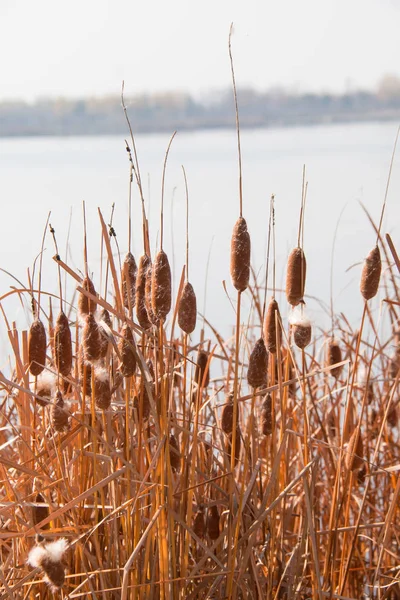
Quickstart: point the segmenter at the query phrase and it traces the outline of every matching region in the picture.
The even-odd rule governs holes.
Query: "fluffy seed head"
[[[331,339],[327,347],[327,356],[326,365],[331,366],[341,362],[342,360],[342,354],[341,349],[338,343],[333,339]],[[337,379],[339,376],[342,369],[343,365],[330,369],[330,374]]]
[[[130,377],[134,375],[136,368],[136,358],[134,352],[134,339],[132,331],[128,324],[124,323],[121,333],[121,337],[119,343],[119,349],[121,356],[121,362],[120,371],[124,377]]]
[[[149,329],[151,325],[146,308],[146,298],[145,294],[146,280],[146,276],[147,270],[151,262],[150,258],[145,254],[140,257],[139,262],[136,281],[136,313],[139,325],[145,330]]]
[[[136,287],[137,267],[135,259],[131,252],[128,252],[125,257],[124,262],[122,268],[121,278],[122,282],[122,292],[123,300],[125,308],[131,311],[135,305]]]
[[[46,360],[46,333],[44,325],[40,319],[35,319],[30,327],[28,339],[28,350],[29,370],[33,376],[38,376],[43,371]]]
[[[103,309],[101,313],[99,325],[100,341],[100,357],[105,359],[109,345],[110,339],[109,335],[112,328],[112,322],[109,313],[107,309]]]
[[[101,355],[101,343],[100,330],[93,313],[89,313],[86,317],[82,337],[82,347],[85,361],[92,362],[92,363],[98,360]]]
[[[292,250],[289,256],[287,266],[286,289],[286,294],[289,305],[296,306],[303,301],[305,287],[306,271],[306,261],[304,253],[301,248],[297,247]]]
[[[35,398],[36,402],[42,406],[46,406],[50,401],[53,394],[55,390],[56,380],[55,376],[49,371],[43,371],[39,376],[37,380],[36,391],[37,396],[39,396],[44,399]]]
[[[251,353],[249,360],[248,374],[247,375],[249,385],[256,388],[266,384],[268,372],[268,353],[263,338],[259,338],[256,343]]]
[[[71,333],[68,319],[64,312],[60,311],[56,321],[54,332],[54,341],[55,359],[56,367],[60,374],[67,378],[70,373],[72,366],[72,346]]]
[[[96,302],[90,299],[84,294],[80,292],[78,299],[78,313],[82,316],[95,312],[96,308]],[[96,296],[96,291],[92,281],[89,277],[85,277],[82,281],[81,287],[85,290],[90,293],[94,296]]]
[[[178,308],[178,323],[180,327],[185,333],[189,334],[193,332],[196,326],[197,312],[197,305],[196,296],[192,285],[188,282],[186,282],[183,289]]]
[[[275,354],[277,351],[277,346],[281,346],[281,329],[279,324],[280,318],[279,306],[276,300],[273,297],[269,303],[265,316],[263,327],[263,334],[266,347],[270,353]],[[276,317],[278,317],[278,328],[276,325]]]
[[[105,410],[109,408],[111,403],[111,391],[109,375],[106,369],[97,367],[95,370],[94,381],[94,394],[96,406],[101,410]]]
[[[78,368],[79,378],[81,386],[84,386],[84,394],[91,397],[91,377],[92,367],[90,362],[85,361],[84,354],[82,346],[80,346],[78,353]]]
[[[380,251],[378,246],[375,246],[365,259],[362,271],[360,286],[361,293],[365,300],[368,300],[374,297],[377,293],[379,286],[382,265]]]
[[[230,270],[232,282],[237,291],[243,292],[248,286],[250,275],[250,264],[251,244],[246,221],[243,217],[239,217],[234,226],[231,241]]]
[[[293,325],[293,330],[294,342],[298,348],[303,349],[309,344],[311,340],[312,330],[311,323],[300,323]]]
[[[63,561],[63,557],[68,548],[68,543],[66,539],[63,538],[54,542],[44,543],[38,544],[30,551],[27,562],[34,568],[40,567],[43,570],[46,576],[46,580],[52,589],[53,592],[61,588],[65,580],[65,573]]]
[[[153,312],[158,320],[165,320],[171,308],[171,271],[167,255],[162,249],[157,255],[156,255],[152,269],[151,300]]]

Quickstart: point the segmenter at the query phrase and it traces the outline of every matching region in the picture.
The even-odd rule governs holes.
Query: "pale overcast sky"
[[[127,94],[180,89],[197,94],[230,86],[230,77],[227,44],[230,21],[235,23],[233,48],[238,85],[264,89],[274,86],[282,86],[294,90],[327,91],[339,92],[351,88],[373,88],[384,74],[400,75],[400,0],[198,0],[70,0],[64,3],[57,0],[0,0],[0,54],[1,58],[0,99],[20,98],[30,100],[45,96],[77,97],[120,93],[121,80],[125,80]]]

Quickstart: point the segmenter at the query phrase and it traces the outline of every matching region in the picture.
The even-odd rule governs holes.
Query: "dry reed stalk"
[[[394,353],[391,359],[390,358],[389,368],[390,378],[395,379],[397,375],[400,368],[400,346],[398,345],[397,345]]]
[[[68,412],[64,408],[64,402],[63,397],[60,391],[58,391],[54,402],[51,406],[51,413],[50,417],[52,426],[56,431],[61,433],[69,429],[69,416]]]
[[[273,430],[273,425],[272,402],[272,396],[268,393],[265,397],[261,409],[261,415],[260,413],[261,421],[261,430],[263,435],[266,436],[271,435]]]
[[[236,430],[234,450],[235,454],[234,459],[234,466],[236,466],[238,462],[240,454],[241,444],[241,432],[240,428],[239,423],[237,423]],[[228,460],[231,465],[232,463],[232,454],[233,436],[233,432],[227,436],[227,450]]]
[[[327,353],[326,366],[330,367],[342,361],[342,354],[341,349],[337,341],[332,338],[328,344],[327,349]],[[338,378],[341,372],[343,365],[330,369],[330,374],[336,379]]]
[[[374,297],[377,293],[379,287],[382,265],[379,247],[376,245],[366,258],[363,266],[360,285],[360,290],[362,295],[366,301]]]
[[[293,334],[294,342],[298,348],[303,349],[310,343],[311,339],[312,332],[312,328],[310,323],[299,323],[293,325]]]
[[[220,517],[218,509],[216,505],[212,505],[208,510],[207,514],[206,523],[206,527],[207,533],[211,540],[217,540],[220,534]]]
[[[139,325],[145,330],[149,329],[152,326],[146,308],[146,275],[148,270],[151,265],[151,261],[148,255],[145,254],[140,257],[139,262],[136,283],[136,313]]]
[[[353,433],[349,440],[346,452],[345,459],[345,465],[346,469],[350,471],[354,471],[361,468],[364,463],[363,456],[364,452],[362,439],[361,432],[356,428]]]
[[[197,305],[196,296],[192,285],[187,281],[184,286],[179,302],[178,311],[178,322],[179,326],[185,333],[189,334],[193,332],[196,326],[197,312]]]
[[[32,520],[34,525],[37,526],[42,520],[46,519],[49,515],[49,510],[48,506],[32,506]],[[46,503],[45,499],[40,492],[35,495],[34,502],[42,504]],[[49,522],[43,526],[43,529],[49,528]]]
[[[121,357],[121,361],[120,370],[124,377],[130,377],[134,375],[136,368],[136,359],[134,351],[134,339],[132,331],[128,324],[124,324],[121,333],[119,344],[119,349]]]
[[[96,308],[96,302],[88,298],[85,294],[81,292],[78,297],[78,313],[82,316],[95,312]],[[91,279],[87,276],[82,280],[81,287],[94,296],[96,296],[96,291],[93,283]]]
[[[275,354],[277,351],[277,346],[281,346],[281,337],[282,337],[280,325],[280,313],[278,304],[274,297],[272,298],[269,303],[265,316],[263,326],[263,331],[264,341],[267,349],[271,354]]]
[[[171,271],[167,255],[162,249],[157,254],[153,263],[151,279],[151,306],[156,319],[164,321],[171,308],[171,292],[172,286],[171,275]]]
[[[286,294],[288,302],[291,306],[296,306],[303,301],[305,288],[306,272],[306,260],[302,248],[298,247],[292,250],[289,256],[287,265],[286,288]]]
[[[175,473],[180,471],[180,461],[181,459],[178,441],[174,434],[170,434],[169,439],[169,454],[171,469]]]
[[[226,435],[230,435],[233,430],[233,408],[234,410],[233,401],[233,395],[231,392],[226,399],[226,403],[223,409],[221,419],[221,427],[223,431]]]
[[[257,340],[257,341],[250,355],[247,377],[249,385],[255,388],[265,385],[267,381],[268,371],[268,352],[262,337]]]
[[[94,394],[95,402],[97,407],[102,410],[106,410],[110,407],[111,403],[111,391],[109,375],[106,369],[102,368],[96,368],[94,375]]]
[[[201,504],[197,510],[194,517],[193,524],[193,531],[197,537],[201,539],[205,537],[206,529],[206,525],[204,512],[204,508]]]
[[[136,287],[137,267],[135,259],[131,252],[128,252],[125,257],[124,262],[122,268],[121,276],[122,286],[122,296],[124,305],[127,310],[132,311],[135,306],[136,294]]]
[[[84,359],[87,362],[96,362],[101,356],[101,340],[100,329],[95,318],[93,313],[86,314],[85,322],[82,334],[82,347]]]
[[[34,376],[38,376],[44,370],[46,359],[46,346],[47,344],[45,327],[40,319],[35,319],[32,324],[29,331],[28,346],[28,356],[30,373]]]
[[[230,270],[232,282],[237,291],[242,292],[246,290],[249,284],[250,272],[250,264],[251,244],[246,221],[241,215],[234,225],[231,241]]]
[[[56,321],[54,332],[54,341],[55,361],[56,367],[60,374],[67,378],[71,372],[72,364],[72,345],[71,332],[68,319],[64,312],[60,311]]]

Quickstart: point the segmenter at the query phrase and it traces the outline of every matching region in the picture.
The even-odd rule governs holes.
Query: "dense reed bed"
[[[400,598],[399,512],[400,458],[398,415],[400,365],[399,286],[400,263],[392,239],[375,226],[376,243],[360,272],[360,290],[365,302],[358,324],[352,326],[343,314],[333,315],[330,331],[321,331],[306,315],[306,261],[303,248],[305,193],[304,181],[297,247],[289,255],[285,282],[290,321],[282,321],[284,295],[275,293],[275,263],[269,303],[266,286],[255,283],[250,264],[250,234],[242,214],[241,173],[239,218],[234,227],[231,248],[232,289],[237,289],[236,324],[231,338],[224,339],[216,324],[199,317],[189,271],[189,186],[184,172],[187,203],[187,250],[177,294],[173,298],[171,269],[163,242],[163,189],[162,193],[159,250],[153,258],[134,136],[127,148],[129,163],[129,204],[132,184],[137,184],[143,211],[142,231],[129,228],[127,244],[122,244],[99,211],[99,234],[104,258],[99,272],[91,273],[85,237],[82,273],[71,268],[55,247],[54,274],[59,279],[59,294],[41,289],[40,276],[12,293],[31,300],[30,330],[20,330],[2,309],[11,345],[10,371],[0,373],[0,519],[0,598],[86,598],[136,600],[245,599]],[[251,298],[253,311],[245,324],[240,317],[241,295]],[[143,256],[135,258],[131,252],[131,237],[143,235]],[[65,276],[76,285],[76,295],[66,300],[61,286]],[[274,235],[273,201],[270,226],[266,225],[266,238]],[[319,257],[307,256],[308,265]],[[125,257],[118,249],[127,246]]]

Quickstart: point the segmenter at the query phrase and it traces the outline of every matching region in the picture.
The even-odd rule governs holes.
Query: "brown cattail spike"
[[[267,349],[270,353],[275,354],[277,351],[277,346],[280,346],[281,342],[280,313],[278,303],[273,297],[270,302],[264,319],[263,330],[264,341]]]
[[[339,345],[335,340],[331,339],[328,345],[327,350],[327,366],[329,367],[341,362],[342,360],[342,354],[341,349]],[[335,367],[330,370],[330,374],[337,379],[339,376],[342,369],[343,365]]]
[[[309,344],[311,340],[312,330],[311,324],[305,322],[303,323],[298,323],[293,325],[293,332],[294,342],[298,348],[303,349]]]
[[[93,313],[89,313],[86,317],[82,337],[82,347],[85,361],[93,363],[101,357],[101,339],[99,327]]]
[[[84,394],[91,397],[91,377],[92,367],[90,362],[85,361],[84,354],[82,346],[81,346],[78,353],[78,370],[80,383],[84,388]]]
[[[151,262],[150,258],[145,254],[140,257],[136,281],[136,313],[139,325],[146,330],[150,328],[151,324],[146,308],[146,276],[147,270]]]
[[[121,277],[122,283],[122,293],[124,305],[126,309],[131,310],[135,307],[137,267],[135,259],[131,252],[128,252],[125,257],[122,269]]]
[[[291,251],[288,259],[286,285],[286,294],[289,305],[296,306],[304,300],[303,299],[305,289],[306,269],[306,259],[303,251],[299,246]]]
[[[156,256],[152,269],[151,297],[152,309],[157,319],[164,321],[171,308],[171,271],[167,255],[162,249]]]
[[[54,341],[55,359],[56,367],[60,374],[66,377],[70,374],[72,366],[72,346],[71,333],[68,318],[62,310],[57,317],[54,333]]]
[[[104,369],[95,369],[94,386],[94,394],[96,406],[101,410],[105,410],[109,408],[111,403],[111,390],[109,377],[108,372]]]
[[[78,312],[82,315],[86,315],[96,310],[96,302],[90,299],[84,294],[80,292],[78,299]],[[89,277],[85,277],[82,281],[81,287],[85,290],[90,293],[94,296],[96,296],[96,292],[93,283]]]
[[[268,353],[263,338],[259,338],[256,343],[250,356],[247,376],[249,385],[256,388],[266,384],[268,372]]]
[[[204,351],[200,350],[198,354],[196,367],[195,372],[195,381],[199,386],[206,387],[209,385],[210,376],[209,372],[208,359],[208,354]]]
[[[151,323],[155,326],[159,325],[159,320],[157,319],[152,306],[152,286],[153,280],[152,275],[153,271],[151,261],[146,271],[145,290],[145,304],[148,317]]]
[[[272,434],[273,428],[272,400],[271,394],[268,393],[265,397],[262,405],[261,412],[261,428],[263,435],[267,436]]]
[[[69,416],[67,412],[64,408],[64,401],[61,392],[57,392],[55,400],[51,407],[51,422],[52,426],[55,430],[59,432],[63,432],[69,428]]]
[[[365,300],[368,300],[374,297],[377,293],[379,286],[382,265],[379,247],[375,246],[365,259],[362,271],[360,286],[361,293]]]
[[[134,375],[136,368],[136,359],[134,349],[134,339],[132,331],[130,327],[125,323],[121,332],[121,336],[119,344],[119,349],[121,356],[121,365],[120,369],[123,376],[126,377],[130,377]]]
[[[355,429],[349,441],[346,453],[345,460],[345,465],[348,470],[354,471],[362,467],[364,463],[363,458],[363,444],[361,434],[361,432]]]
[[[108,331],[106,327],[110,330],[112,329],[112,322],[109,313],[107,309],[103,309],[101,313],[99,326],[100,340],[100,358],[105,358],[109,345],[110,340]]]
[[[217,506],[213,504],[208,510],[207,516],[206,525],[207,532],[211,540],[216,540],[219,536],[219,524],[220,518]]]
[[[243,292],[248,286],[250,275],[250,264],[251,244],[246,221],[243,217],[239,217],[234,226],[231,241],[230,272],[233,285],[239,292]]]
[[[29,331],[28,346],[29,370],[33,376],[38,376],[43,371],[46,360],[46,332],[43,323],[39,319],[35,319],[32,324]]]
[[[179,326],[185,333],[189,334],[193,332],[196,326],[197,308],[196,296],[192,285],[188,282],[186,282],[183,289],[180,299],[178,309],[178,322]]]
[[[178,440],[176,439],[175,435],[171,434],[169,438],[169,452],[171,468],[173,472],[178,472],[180,469],[180,456]]]
[[[205,536],[206,528],[205,518],[204,513],[204,507],[200,505],[194,517],[193,526],[193,532],[201,539]]]
[[[227,396],[227,402],[224,407],[222,412],[221,421],[221,427],[225,434],[230,435],[233,430],[233,395],[232,393]]]

